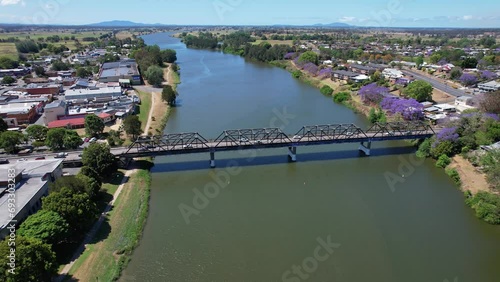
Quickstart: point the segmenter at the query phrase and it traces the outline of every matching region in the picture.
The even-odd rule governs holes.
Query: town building
[[[350,81],[359,82],[369,79],[369,77],[365,75],[361,75],[358,73],[342,70],[334,70],[336,71],[332,71],[331,79],[335,81],[336,80]]]
[[[21,89],[22,91],[26,92],[30,95],[39,95],[43,94],[58,95],[63,90],[61,85],[57,84],[40,85],[38,84],[30,84],[25,87],[25,88]]]
[[[141,84],[141,77],[139,71],[138,66],[135,60],[130,59],[117,62],[104,63],[101,67],[99,75],[99,82],[120,82],[120,80],[129,80],[128,84],[135,85]]]
[[[500,83],[496,81],[490,81],[490,82],[478,84],[478,88],[481,90],[486,91],[496,91],[500,90]]]
[[[0,105],[0,116],[3,118],[7,118],[16,119],[18,124],[29,124],[34,122],[37,115],[41,113],[43,109],[43,102],[37,103],[39,102],[33,102],[31,103],[11,103],[3,105]]]
[[[58,120],[59,115],[60,116],[65,116],[67,113],[67,105],[65,101],[63,100],[58,100],[46,105],[44,109],[43,120],[45,125],[48,125],[50,122]]]
[[[65,95],[65,100],[75,100],[82,99],[93,100],[94,98],[113,97],[118,97],[122,95],[122,87],[104,87],[106,88],[88,89],[84,89],[66,90]]]
[[[30,69],[26,68],[17,68],[15,69],[0,69],[0,78],[2,78],[6,76],[17,77],[21,77],[26,75],[30,73]]]
[[[12,223],[19,226],[27,217],[40,209],[42,205],[41,199],[49,194],[49,183],[51,183],[63,175],[62,168],[62,160],[58,159],[42,160],[17,162],[16,164],[6,164],[0,165],[0,240],[9,235],[10,230],[6,228]],[[15,191],[15,208],[13,212],[9,205],[12,191]],[[9,188],[13,188],[9,184],[14,184],[13,190]],[[13,178],[8,176],[13,174]]]

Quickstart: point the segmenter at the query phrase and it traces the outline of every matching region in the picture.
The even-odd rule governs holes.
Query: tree
[[[176,51],[171,49],[167,49],[162,51],[161,50],[161,54],[163,62],[169,63],[173,63],[177,60]]]
[[[12,78],[14,77],[9,76],[5,76],[4,78],[3,76],[2,83],[3,84],[8,85],[12,84],[16,82],[16,79]]]
[[[163,88],[162,93],[162,100],[166,102],[170,105],[174,105],[176,100],[176,94],[172,87],[169,85],[167,85]]]
[[[96,114],[86,115],[84,125],[85,123],[85,131],[87,135],[92,136],[96,136],[100,134],[102,134],[103,131],[105,126],[103,120],[96,115],[94,115]]]
[[[29,138],[36,141],[45,141],[47,137],[48,129],[47,127],[40,125],[30,125],[26,130],[26,132]]]
[[[382,100],[381,104],[381,108],[385,110],[389,113],[394,115],[395,114],[399,114],[406,120],[421,120],[424,118],[423,109],[423,105],[419,103],[414,99],[402,99],[390,97],[387,97]]]
[[[69,227],[73,234],[77,234],[86,230],[96,219],[99,211],[95,203],[91,200],[89,195],[85,193],[76,193],[69,188],[63,187],[60,191],[51,193],[46,197],[42,199],[42,206],[43,210],[52,211],[57,213],[66,220],[69,225]]]
[[[464,86],[471,86],[476,84],[477,82],[477,76],[473,74],[469,73],[463,73],[459,79]]]
[[[318,55],[314,52],[310,51],[306,51],[298,57],[298,60],[299,64],[312,63],[316,65],[318,64],[319,59]]]
[[[130,115],[125,118],[123,123],[124,129],[127,134],[132,135],[134,139],[139,135],[143,133],[142,129],[141,128],[141,122],[138,117],[139,116],[134,115]],[[162,99],[163,97],[163,92],[162,94]]]
[[[47,137],[45,142],[48,147],[52,150],[60,150],[64,148],[64,138],[66,134],[66,129],[62,128],[54,128],[48,130]]]
[[[452,80],[456,80],[460,78],[462,75],[463,74],[461,69],[456,67],[457,68],[453,68],[450,73],[450,77]]]
[[[24,139],[24,135],[18,132],[10,131],[5,131],[0,134],[0,148],[2,148],[8,153],[15,153],[17,149],[17,145],[21,144]]]
[[[469,58],[464,59],[461,64],[461,67],[465,69],[466,68],[476,68],[477,64],[478,64],[478,60],[477,59],[473,57],[469,57]]]
[[[378,104],[382,101],[383,97],[389,93],[389,89],[388,88],[379,86],[375,83],[372,83],[367,85],[360,88],[359,93],[362,99],[365,103]]]
[[[420,102],[433,100],[432,99],[433,86],[429,83],[425,81],[419,80],[418,80],[409,84],[407,88],[403,90],[403,94],[407,97],[412,98]]]
[[[0,69],[13,69],[18,67],[19,65],[19,63],[18,62],[11,59],[7,57],[0,57]]]
[[[419,56],[415,61],[415,62],[417,66],[418,67],[422,66],[424,62],[424,58],[423,56]]]
[[[103,175],[109,175],[116,169],[116,165],[115,156],[111,154],[109,146],[108,147],[106,144],[94,143],[84,149],[82,157],[82,162],[84,166],[88,166],[93,168],[98,174]]]
[[[498,92],[488,92],[481,95],[480,102],[480,109],[487,113],[500,114],[500,91],[496,91]]]
[[[156,65],[153,65],[149,67],[145,73],[145,77],[150,84],[157,87],[161,86],[161,85],[163,81],[163,69],[160,67]]]
[[[0,118],[0,133],[4,132],[8,130],[8,124],[2,119],[4,118]]]
[[[45,71],[44,67],[40,66],[36,66],[32,69],[34,69],[36,75],[40,77],[41,76],[45,76]]]
[[[102,181],[103,177],[97,173],[94,169],[88,166],[83,166],[81,169],[79,174],[84,175],[90,178],[92,178],[102,183]]]
[[[44,242],[52,245],[57,244],[64,240],[69,234],[69,226],[67,222],[58,214],[56,212],[44,210],[41,210],[36,213],[30,216],[23,222],[18,230],[18,233],[20,236],[38,239]]]
[[[85,67],[82,67],[78,68],[76,72],[76,76],[80,78],[87,78],[92,75],[92,73],[88,71]]]
[[[62,191],[62,188],[68,188],[75,193],[84,193],[88,194],[91,198],[95,198],[100,190],[102,184],[101,181],[82,174],[78,174],[77,176],[65,176],[58,178],[55,182],[50,185],[50,193]]]
[[[40,239],[28,238],[20,236],[16,237],[15,246],[16,253],[15,272],[14,274],[8,272],[10,260],[9,257],[12,247],[8,238],[0,243],[0,281],[11,282],[23,281],[30,282],[47,282],[51,281],[51,277],[57,272],[57,265],[55,253],[51,249],[50,245],[43,243]]]

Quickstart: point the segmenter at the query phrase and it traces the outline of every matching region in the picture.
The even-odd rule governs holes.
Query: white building
[[[455,105],[456,109],[460,112],[462,112],[468,109],[474,109],[477,107],[472,106],[473,97],[469,96],[460,96],[455,99]]]
[[[122,88],[120,87],[105,87],[107,88],[91,89],[84,89],[68,90],[65,92],[65,96],[66,100],[71,100],[86,99],[91,100],[95,98],[114,97],[118,97],[122,95]]]
[[[46,105],[44,109],[44,113],[43,118],[44,124],[47,125],[51,122],[57,120],[58,120],[58,116],[62,116],[66,115],[67,111],[67,109],[66,102],[62,100],[57,100],[47,105]]]
[[[394,79],[400,78],[404,77],[404,75],[402,71],[395,69],[391,68],[387,68],[383,70],[382,74],[385,78]]]
[[[478,88],[485,91],[496,91],[500,90],[500,83],[496,81],[490,81],[490,82],[478,84]]]

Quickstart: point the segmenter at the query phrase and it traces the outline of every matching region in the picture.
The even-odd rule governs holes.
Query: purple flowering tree
[[[497,78],[497,77],[496,73],[486,70],[481,72],[481,79],[486,80],[491,80]]]
[[[305,64],[307,62],[299,61],[299,56],[297,56],[293,61],[297,67],[302,68]]]
[[[441,59],[437,64],[441,66],[448,64],[447,60],[445,59]]]
[[[415,120],[422,120],[424,117],[423,110],[424,106],[414,99],[401,99],[393,97],[387,97],[382,100],[381,104],[381,108],[385,110],[392,115],[396,114],[400,114],[406,120],[412,121]]]
[[[474,74],[468,73],[463,73],[459,80],[460,80],[462,84],[466,86],[470,86],[476,84],[477,82],[477,78]]]
[[[459,134],[455,131],[457,131],[457,128],[455,127],[448,127],[443,129],[437,133],[436,137],[436,141],[439,142],[449,141],[453,143],[457,142],[459,138]]]
[[[316,76],[318,72],[319,67],[313,63],[309,63],[311,62],[304,64],[302,67],[302,69],[311,75]]]
[[[298,57],[298,54],[295,52],[290,52],[286,54],[285,53],[284,58],[286,60],[292,60]]]
[[[372,83],[362,87],[359,91],[359,93],[364,103],[378,104],[381,102],[385,95],[389,94],[389,89],[385,87],[379,86],[375,83]]]
[[[332,69],[330,68],[324,68],[319,71],[318,76],[323,79],[326,78],[330,78],[332,73]]]

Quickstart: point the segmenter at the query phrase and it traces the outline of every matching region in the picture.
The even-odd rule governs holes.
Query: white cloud
[[[343,16],[345,17],[341,17],[338,21],[343,22],[355,22],[357,20],[356,17],[349,17]]]
[[[461,18],[464,20],[471,20],[475,18],[471,15],[466,15]]]
[[[0,5],[3,6],[12,5],[16,5],[20,3],[24,5],[24,2],[21,0],[0,0]]]

